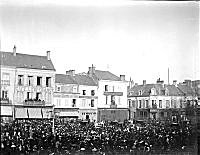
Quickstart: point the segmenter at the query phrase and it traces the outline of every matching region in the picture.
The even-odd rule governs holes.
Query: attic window
[[[46,69],[46,66],[42,66],[42,69]]]
[[[142,95],[143,93],[143,91],[141,89],[139,92],[139,95]]]

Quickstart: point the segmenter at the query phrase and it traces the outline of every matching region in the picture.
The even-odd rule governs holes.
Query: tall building
[[[128,83],[125,79],[125,78],[124,74],[119,77],[115,75],[108,71],[106,71],[96,70],[94,66],[92,64],[92,67],[89,67],[88,75],[94,79],[98,85],[98,89],[97,93],[98,99],[98,106],[97,104],[98,111],[97,121],[104,121],[106,120],[111,121],[115,121],[115,120],[119,121],[123,121],[127,119],[129,119],[129,113],[127,101],[127,89]]]
[[[12,118],[16,118],[20,119],[25,118],[43,118],[47,117],[52,109],[53,93],[55,85],[55,69],[53,64],[50,58],[50,51],[47,51],[47,55],[45,56],[32,55],[17,53],[16,48],[17,47],[13,47],[13,52],[5,52],[1,51],[1,84],[1,117],[9,119]]]

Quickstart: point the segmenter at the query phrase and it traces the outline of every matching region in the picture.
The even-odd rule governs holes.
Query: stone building
[[[128,83],[125,79],[125,78],[124,74],[119,77],[115,75],[108,71],[106,71],[96,70],[94,66],[92,64],[92,67],[89,67],[88,75],[94,79],[98,85],[98,89],[97,93],[98,99],[98,106],[97,104],[98,112],[97,120],[100,121],[104,121],[106,120],[111,121],[115,121],[115,120],[119,121],[123,121],[127,119],[129,119],[129,113],[127,101],[127,89]]]
[[[12,52],[5,52],[1,51],[1,57],[0,55],[1,61],[1,116],[5,118],[16,118],[20,119],[29,118],[43,118],[47,117],[49,111],[53,111],[52,110],[53,93],[55,85],[55,69],[53,64],[50,58],[50,51],[47,51],[47,56],[30,55],[26,54],[18,53],[17,54],[16,47],[14,47]]]
[[[142,85],[135,85],[131,88],[129,89],[128,94],[128,99],[130,110],[130,117],[131,119],[140,120],[157,119],[162,120],[173,119],[173,118],[177,119],[178,116],[181,116],[182,112],[186,105],[184,101],[184,95],[182,91],[176,86],[176,82],[174,81],[173,85],[167,85],[163,83],[165,82],[158,79],[156,83],[154,84],[146,84],[146,81],[144,80]]]
[[[95,81],[91,77],[86,74],[82,73],[83,74],[75,74],[75,70],[70,70],[65,73],[67,74],[56,74],[56,91],[54,92],[54,96],[55,112],[60,113],[58,114],[60,117],[67,118],[78,118],[84,120],[96,121],[97,119],[97,98],[98,100],[97,93],[97,85]]]

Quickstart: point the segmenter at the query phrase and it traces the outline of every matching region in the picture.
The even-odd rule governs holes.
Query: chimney
[[[66,71],[66,75],[73,76],[75,76],[75,70],[68,70],[70,71]]]
[[[135,83],[135,86],[138,86],[138,83]]]
[[[47,60],[50,60],[50,51],[47,51]]]
[[[177,80],[173,80],[173,85],[176,86],[177,86]]]
[[[130,78],[129,84],[129,88],[132,88],[134,84],[133,80]]]
[[[146,85],[146,80],[143,80],[143,85]]]
[[[157,82],[155,83],[160,84],[164,87],[164,81],[162,80],[159,79],[161,78],[157,79]]]
[[[93,76],[94,73],[95,75],[95,68],[92,63],[92,67],[89,67],[89,71],[88,72],[89,76]]]
[[[16,46],[14,44],[13,51],[13,55],[16,56]]]
[[[125,75],[120,75],[120,77],[121,81],[125,81]]]

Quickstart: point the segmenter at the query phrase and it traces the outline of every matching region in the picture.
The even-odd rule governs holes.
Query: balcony
[[[105,90],[104,95],[109,96],[123,96],[123,92],[110,92],[106,91]]]
[[[8,105],[13,103],[11,102],[13,101],[9,100],[9,98],[0,98],[0,101],[1,105]]]
[[[29,105],[33,106],[37,105],[40,106],[44,106],[45,105],[45,101],[43,100],[44,101],[38,100],[34,100],[36,99],[32,100],[31,99],[29,100],[25,100],[23,103],[23,105]]]

